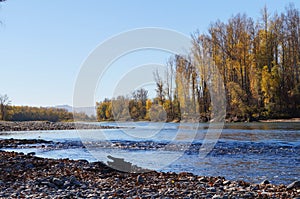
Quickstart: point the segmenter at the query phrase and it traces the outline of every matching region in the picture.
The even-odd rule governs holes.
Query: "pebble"
[[[221,199],[221,196],[219,195],[215,195],[211,198],[214,199]]]
[[[137,184],[142,184],[144,181],[143,177],[140,175],[138,175],[137,178]]]
[[[0,131],[23,131],[44,130],[63,130],[84,129],[102,129],[115,128],[119,128],[121,127],[103,126],[81,123],[67,122],[58,122],[38,121],[32,121],[16,122],[4,121],[0,121]]]
[[[211,192],[216,192],[216,191],[215,187],[210,187],[206,189]]]
[[[0,198],[22,198],[23,196],[29,198],[130,198],[134,199],[151,198],[212,198],[216,199],[241,198],[299,198],[299,181],[294,182],[288,186],[267,184],[260,185],[252,184],[242,181],[227,180],[221,177],[215,177],[197,176],[191,173],[185,172],[178,174],[171,172],[166,173],[162,172],[151,171],[141,174],[120,172],[113,169],[100,162],[96,162],[90,163],[86,161],[63,159],[49,159],[26,155],[14,152],[8,152],[0,151]],[[11,172],[7,172],[8,167]],[[35,166],[27,166],[31,164]]]
[[[231,182],[229,180],[225,180],[224,182],[223,180],[223,185],[229,185]]]

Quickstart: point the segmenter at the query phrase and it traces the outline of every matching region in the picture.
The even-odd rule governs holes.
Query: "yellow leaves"
[[[97,107],[97,117],[98,121],[106,120],[111,118],[112,114],[112,107],[111,103],[113,103],[109,100],[105,100],[105,101],[99,103]]]
[[[280,86],[280,81],[279,66],[273,66],[271,70],[271,72],[269,72],[269,68],[266,66],[264,66],[262,72],[261,88],[263,93],[264,98],[264,102],[266,105],[270,103],[270,101],[275,100],[273,99],[277,96],[278,90]]]
[[[106,119],[107,118],[111,118],[112,114],[111,110],[111,106],[109,105],[105,112]]]
[[[247,96],[244,90],[242,90],[241,86],[238,84],[234,82],[230,82],[227,84],[228,92],[228,93],[230,97],[230,103],[232,110],[235,114],[241,114],[241,115],[245,114],[245,113],[248,108],[247,104],[246,103]]]
[[[146,111],[149,111],[152,105],[152,102],[149,98],[146,102]]]

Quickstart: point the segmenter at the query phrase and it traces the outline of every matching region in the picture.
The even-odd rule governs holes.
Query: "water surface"
[[[55,146],[37,147],[27,146],[15,149],[5,149],[7,150],[22,151],[26,153],[33,152],[42,157],[53,158],[85,159],[91,161],[99,161],[108,162],[107,154],[122,158],[139,166],[162,171],[172,171],[176,172],[187,171],[198,175],[215,176],[223,176],[228,179],[241,180],[258,183],[265,179],[267,179],[275,184],[287,184],[295,180],[299,179],[300,167],[300,123],[241,123],[225,124],[219,139],[213,136],[207,136],[209,133],[218,135],[220,125],[199,124],[199,125],[192,124],[158,123],[139,122],[135,123],[95,123],[101,125],[121,126],[126,128],[116,129],[90,130],[38,131],[22,132],[5,132],[1,133],[0,138],[37,139],[43,139],[58,142]],[[202,146],[204,142],[215,144],[205,157],[202,156],[205,150]]]

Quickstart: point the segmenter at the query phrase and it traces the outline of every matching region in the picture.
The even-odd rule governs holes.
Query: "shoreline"
[[[28,154],[12,152],[5,152],[0,150],[0,197],[10,197],[15,198],[26,196],[33,198],[44,198],[49,197],[62,198],[66,197],[75,198],[97,198],[101,197],[122,198],[158,198],[162,197],[177,198],[270,198],[294,198],[300,196],[300,182],[297,181],[289,185],[272,185],[266,180],[259,184],[253,184],[243,181],[229,181],[222,177],[217,177],[199,176],[185,172],[178,173],[170,172],[165,173],[161,172],[152,171],[145,173],[125,173],[113,169],[100,162],[89,163],[88,161],[84,160],[54,159],[41,158]]]
[[[38,121],[24,121],[20,122],[4,121],[0,121],[0,131],[22,131],[51,130],[66,130],[87,129],[115,129],[120,127],[104,126],[97,125],[91,124],[73,122],[58,122]]]
[[[266,123],[295,123],[300,122],[300,118],[292,118],[288,119],[273,119],[259,120],[259,122]]]
[[[59,122],[37,121],[15,121],[17,122],[11,121],[0,121],[0,132],[3,131],[36,131],[41,130],[39,131],[50,130],[66,130],[87,129],[117,129],[121,127],[115,126],[105,126],[92,124],[76,122]],[[254,121],[252,122],[267,123],[300,123],[300,118],[292,118],[290,119],[270,119]],[[239,122],[230,122],[226,121],[225,123],[245,123],[241,121]],[[177,121],[176,121],[175,123],[181,123]],[[171,122],[169,123],[173,123],[175,122]]]

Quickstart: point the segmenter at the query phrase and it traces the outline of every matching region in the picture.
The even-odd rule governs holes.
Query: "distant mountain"
[[[82,107],[78,108],[75,108],[75,112],[79,112],[78,113],[82,112],[88,115],[88,116],[92,116],[94,115],[95,117],[96,113],[96,108],[94,107]],[[68,105],[58,105],[54,107],[57,108],[68,110],[66,111],[70,112],[74,112],[73,111],[74,108],[72,106]]]
[[[82,112],[89,116],[96,116],[96,107],[82,107],[78,108],[74,108],[74,111],[79,113]]]
[[[56,106],[55,107],[55,108],[64,109],[68,111],[69,112],[73,112],[73,107],[69,105],[58,105]]]

